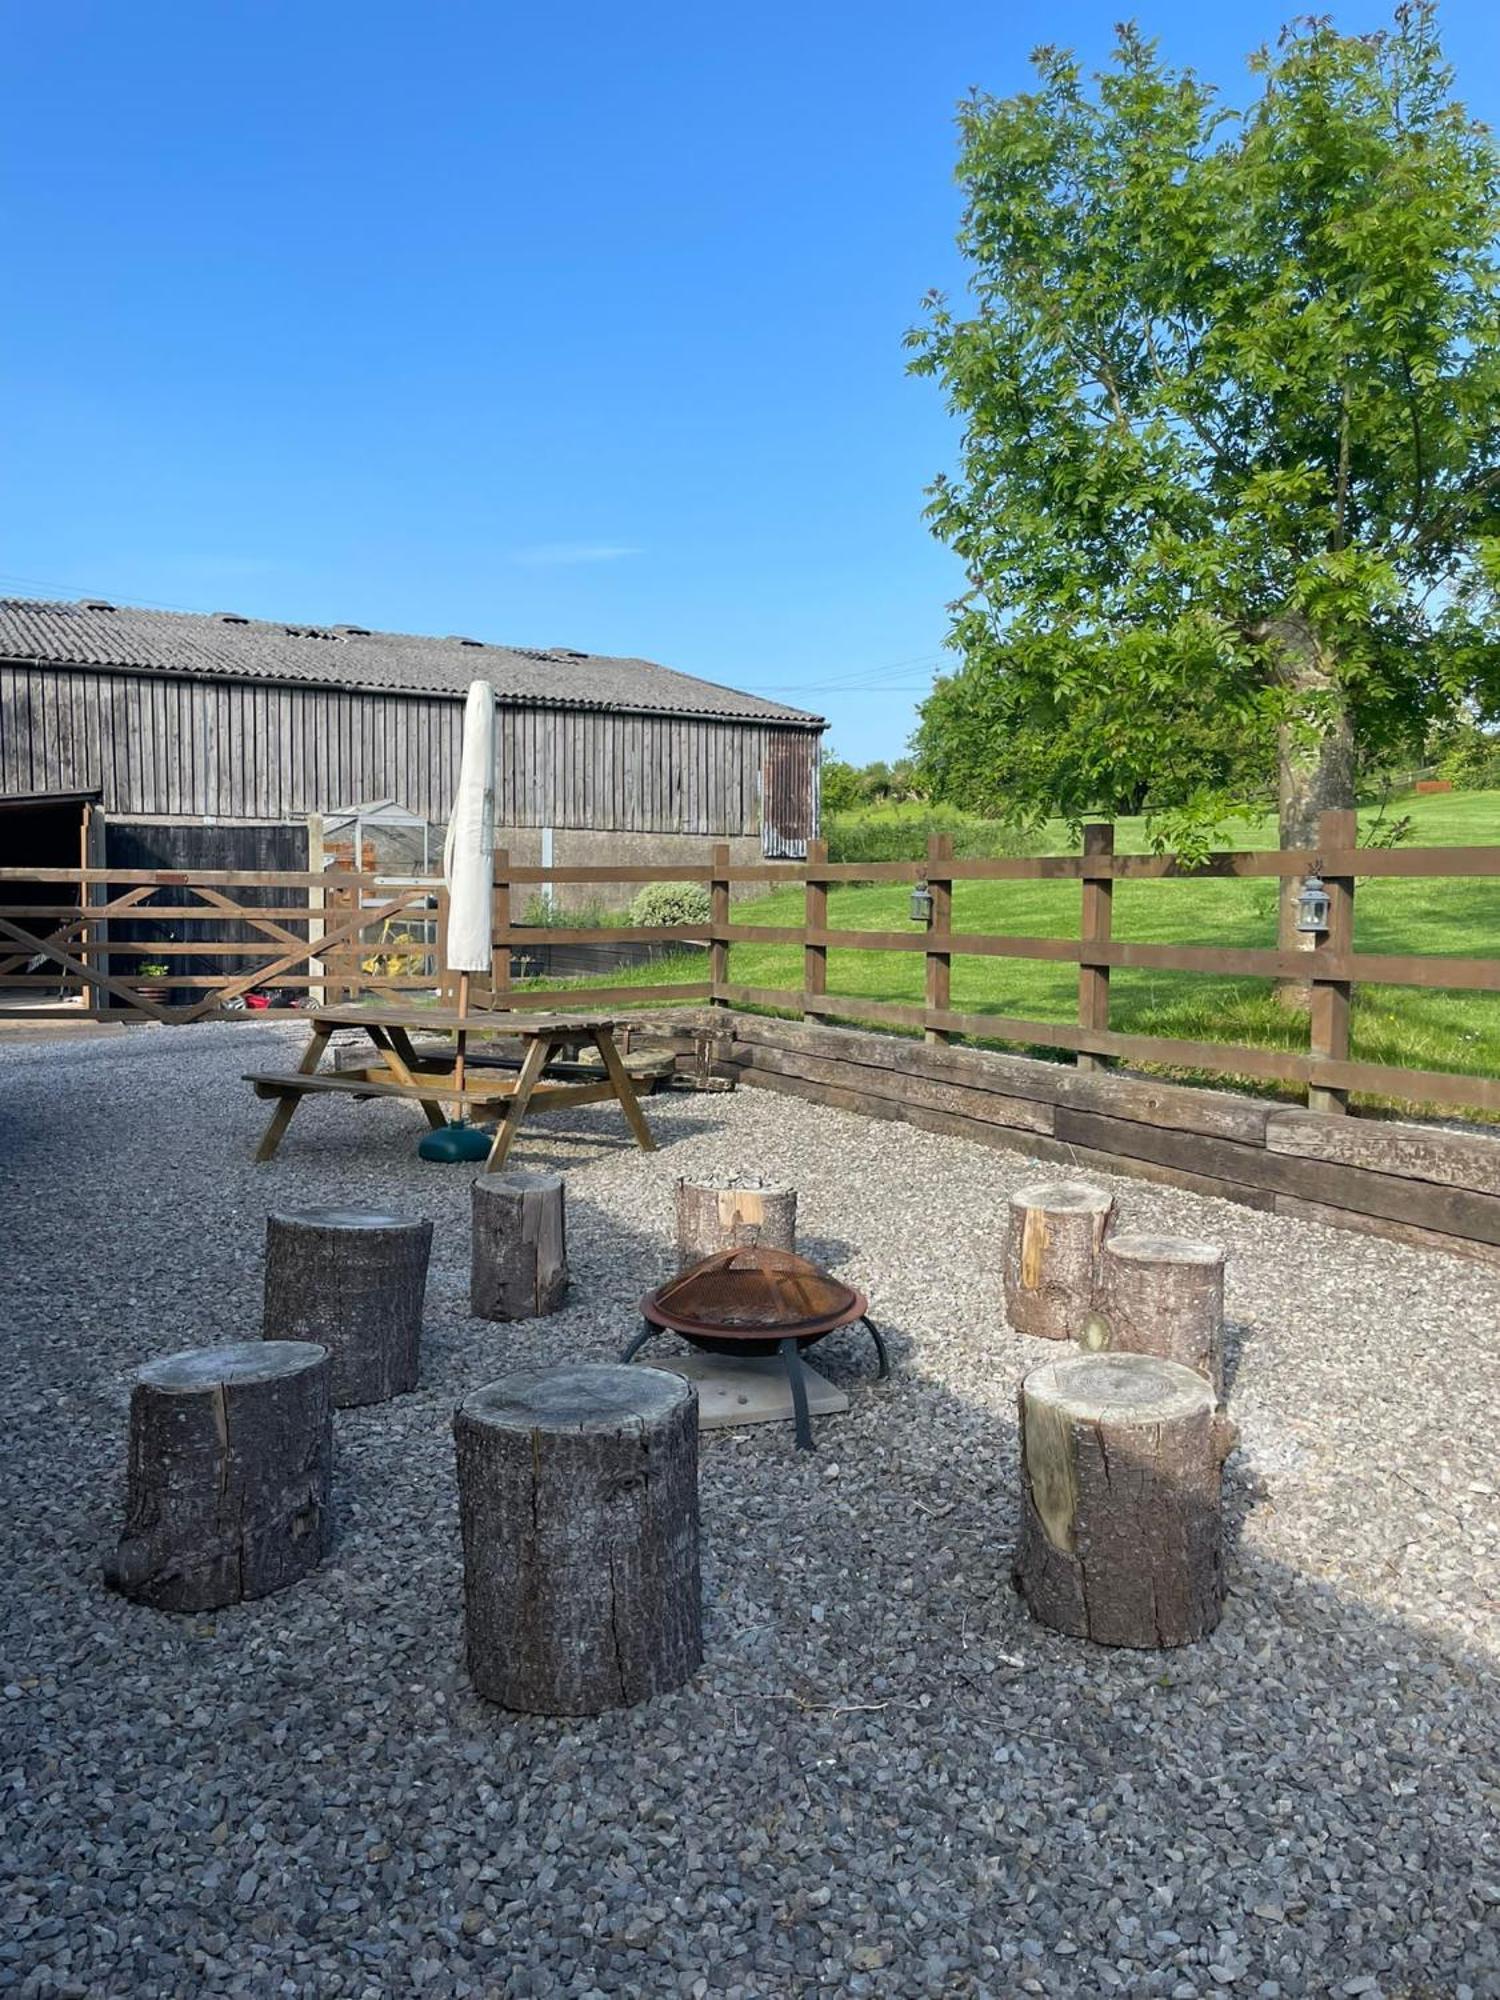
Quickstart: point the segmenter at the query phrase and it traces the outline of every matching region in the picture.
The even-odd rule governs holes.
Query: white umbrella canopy
[[[443,871],[449,899],[445,952],[446,968],[458,973],[458,1029],[453,1083],[459,1094],[465,1089],[466,1053],[470,974],[491,969],[493,944],[493,867],[495,816],[495,691],[487,681],[471,682],[465,709],[459,778],[444,845]],[[490,1141],[467,1126],[465,1102],[459,1095],[456,1122],[426,1135],[418,1149],[424,1159],[451,1162],[477,1159],[487,1155]]]
[[[495,837],[495,691],[489,682],[477,679],[469,686],[464,719],[459,780],[444,844],[444,877],[450,895],[445,959],[448,969],[463,974],[489,970],[492,962],[493,864]],[[467,978],[461,979],[461,994],[467,987]]]

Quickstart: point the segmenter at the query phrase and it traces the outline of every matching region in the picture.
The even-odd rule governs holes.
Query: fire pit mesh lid
[[[857,1296],[848,1286],[794,1253],[766,1248],[747,1247],[714,1253],[659,1289],[654,1302],[671,1322],[693,1324],[708,1332],[716,1328],[791,1328],[844,1315],[854,1304]]]

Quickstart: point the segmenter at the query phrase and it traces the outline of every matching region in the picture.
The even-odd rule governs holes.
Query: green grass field
[[[1269,1047],[1306,1046],[1306,1023],[1277,1004],[1268,982],[1194,974],[1115,970],[1111,985],[1111,1026],[1122,1031]],[[1420,1069],[1500,1075],[1500,995],[1451,994],[1408,988],[1370,987],[1357,991],[1353,1019],[1354,1058]],[[1500,880],[1366,880],[1356,891],[1356,948],[1371,952],[1484,957],[1500,954]],[[1122,882],[1114,888],[1113,931],[1118,939],[1201,945],[1275,946],[1275,882],[1270,879]],[[954,957],[951,989],[955,1010],[1058,1022],[1076,1021],[1077,967],[1024,961]],[[1080,888],[1077,882],[960,882],[954,889],[954,930],[1063,938],[1079,935]],[[1386,812],[1412,815],[1411,846],[1500,844],[1500,791],[1405,798]],[[925,975],[921,955],[829,949],[828,987],[836,995],[918,1003]],[[909,889],[901,885],[835,887],[829,894],[830,928],[907,929]],[[730,949],[730,980],[737,985],[801,990],[801,952],[797,947],[735,943]],[[802,921],[804,896],[800,886],[735,906],[736,920],[747,925],[793,925]],[[640,981],[666,985],[703,979],[702,955],[686,955],[640,971]],[[1233,846],[1274,847],[1275,824],[1268,819],[1237,831]],[[1140,822],[1121,821],[1116,834],[1118,851],[1145,851]],[[1077,852],[1060,827],[1054,842],[1028,843],[1035,852]],[[1374,810],[1361,813],[1362,829],[1374,822]]]

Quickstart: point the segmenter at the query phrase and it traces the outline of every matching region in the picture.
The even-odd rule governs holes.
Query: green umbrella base
[[[426,1161],[441,1163],[457,1163],[487,1160],[492,1142],[490,1137],[464,1122],[451,1121],[442,1127],[431,1131],[421,1140],[418,1149],[419,1157]]]

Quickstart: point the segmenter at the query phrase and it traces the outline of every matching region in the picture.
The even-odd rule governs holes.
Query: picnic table
[[[611,1016],[466,1013],[424,1007],[396,1008],[330,1007],[312,1014],[312,1034],[298,1070],[292,1075],[246,1074],[258,1098],[276,1100],[276,1108],[255,1156],[258,1162],[272,1158],[305,1096],[343,1094],[359,1098],[395,1097],[418,1102],[434,1130],[445,1126],[451,1105],[498,1119],[486,1171],[499,1170],[529,1109],[616,1100],[643,1151],[656,1146],[614,1036],[617,1020]],[[456,1082],[456,1057],[414,1049],[413,1030],[513,1038],[522,1045],[521,1061],[515,1069],[470,1056],[461,1090]],[[372,1060],[356,1067],[320,1068],[332,1035],[348,1028],[362,1031],[371,1043]],[[604,1067],[602,1076],[564,1055],[592,1042]]]

